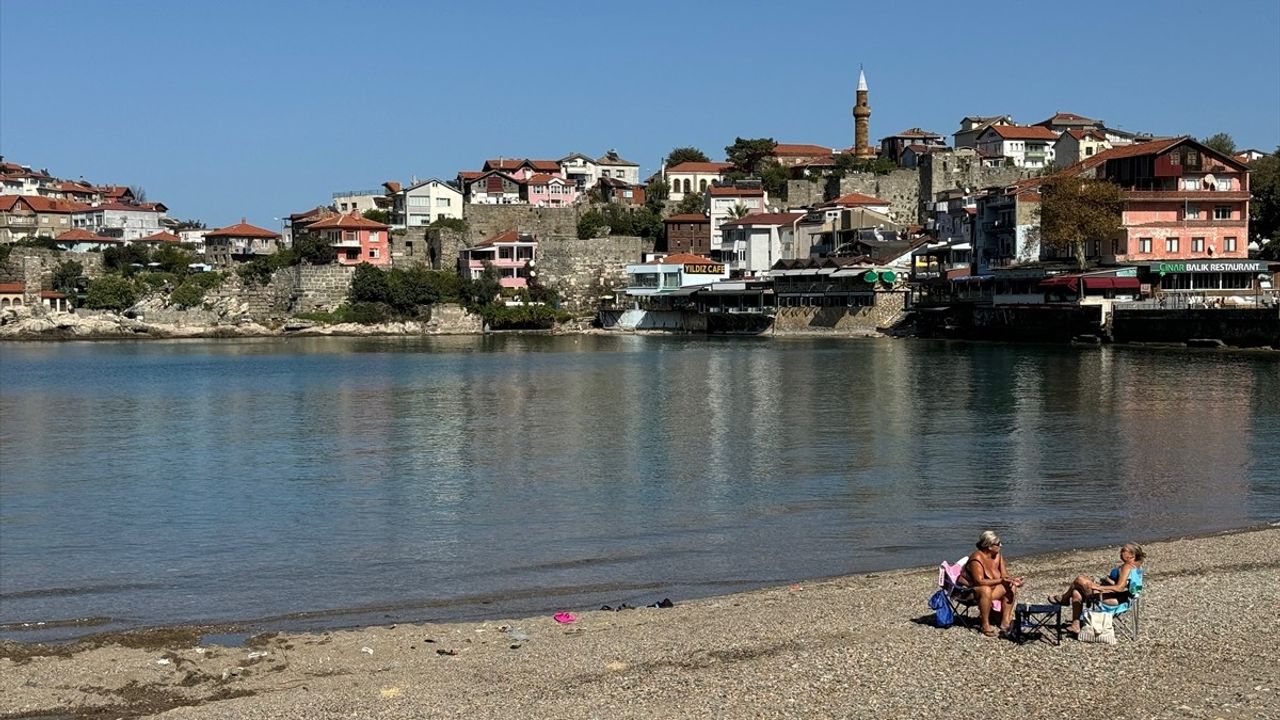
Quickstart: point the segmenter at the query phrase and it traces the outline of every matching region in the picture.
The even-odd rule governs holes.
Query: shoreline
[[[670,609],[579,612],[575,624],[558,625],[548,617],[366,627],[315,633],[258,635],[245,647],[196,647],[190,633],[151,630],[85,648],[5,647],[0,662],[0,718],[36,714],[82,717],[133,717],[174,709],[172,717],[349,717],[354,711],[372,717],[673,716],[914,716],[937,711],[936,702],[961,690],[965,670],[977,663],[991,672],[991,691],[1030,718],[1086,713],[1105,701],[1122,710],[1113,717],[1192,716],[1264,717],[1280,708],[1280,625],[1274,618],[1274,599],[1280,591],[1280,527],[1274,524],[1148,542],[1149,591],[1144,597],[1142,638],[1109,646],[1080,643],[1014,645],[959,627],[944,631],[928,626],[927,598],[936,587],[936,566],[862,573],[685,601]],[[1114,564],[1114,548],[1065,550],[1009,559],[1013,572],[1026,575],[1031,601],[1038,601],[1079,572],[1096,572]],[[1092,691],[1066,698],[1060,688],[1087,685]],[[990,718],[958,707],[948,715]],[[951,554],[967,552],[964,541]]]

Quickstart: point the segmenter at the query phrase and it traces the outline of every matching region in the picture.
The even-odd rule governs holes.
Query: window
[[[1139,238],[1139,252],[1148,254],[1152,252],[1152,243],[1153,239],[1149,237]]]
[[[369,231],[369,242],[375,243],[380,241],[379,232],[377,231]]]
[[[679,286],[679,273],[677,272],[663,273],[663,286],[670,288]]]
[[[1187,177],[1182,179],[1182,189],[1188,191],[1195,191],[1200,189],[1202,185],[1202,182],[1200,178]]]
[[[1214,212],[1214,220],[1228,220],[1232,219],[1232,210],[1230,206],[1216,206]]]
[[[369,252],[369,258],[375,259],[379,257],[379,250],[375,248],[371,248],[368,252]]]
[[[1185,215],[1184,219],[1189,220],[1201,220],[1201,214],[1198,205],[1192,204],[1187,204],[1184,211]]]
[[[1100,241],[1095,239],[1092,243],[1092,251],[1091,255],[1096,257],[1100,255]]]
[[[691,188],[692,187],[690,178],[683,181],[683,190],[685,193],[689,193],[692,191]]]
[[[429,207],[430,197],[413,196],[408,197],[408,207]]]
[[[1180,155],[1178,152],[1174,152],[1169,155],[1170,164],[1173,166],[1181,166],[1181,161]]]
[[[435,207],[451,207],[451,198],[445,197],[439,197],[435,199]]]
[[[700,182],[700,191],[705,192],[707,188],[708,183],[706,179],[702,179]]]
[[[1086,146],[1085,151],[1086,157],[1093,155],[1095,148],[1092,146]]]
[[[1192,237],[1192,252],[1200,253],[1204,251],[1205,242],[1205,238],[1201,237]]]
[[[1179,238],[1175,237],[1166,238],[1166,252],[1171,253],[1177,253],[1179,250]]]
[[[1226,237],[1224,240],[1224,250],[1227,252],[1235,252],[1237,248],[1237,241],[1236,237]]]

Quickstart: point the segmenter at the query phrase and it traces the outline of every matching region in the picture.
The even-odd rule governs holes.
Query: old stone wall
[[[905,307],[906,292],[886,292],[876,294],[876,306],[852,308],[836,307],[780,307],[775,314],[772,332],[776,335],[824,333],[839,334],[843,333],[868,334],[889,326],[898,320]]]
[[[79,262],[83,268],[84,275],[90,278],[96,278],[103,274],[102,253],[74,253],[31,247],[13,246],[6,261],[0,264],[0,283],[25,282],[24,258],[38,258],[42,287],[49,289],[53,271],[61,262],[69,260]]]
[[[289,273],[291,304],[292,312],[332,311],[344,302],[348,293],[355,266],[329,265],[308,265],[304,264],[280,271],[273,280],[273,286],[281,274]]]
[[[1020,179],[1037,175],[1039,170],[1013,167],[982,167],[976,154],[971,149],[962,149],[957,151],[924,155],[919,166],[921,209],[922,221],[932,215],[928,204],[940,192],[955,189],[977,190],[986,187],[1008,185]]]
[[[424,227],[413,227],[400,230],[395,230],[389,233],[389,249],[392,267],[403,268],[421,265],[434,268],[429,246],[428,229]]]
[[[428,331],[437,334],[481,334],[484,330],[484,321],[481,316],[471,314],[458,304],[437,304],[431,308],[431,317],[428,323]]]
[[[890,205],[890,213],[897,222],[907,224],[920,222],[920,175],[916,169],[897,169],[884,176],[871,173],[853,173],[837,180],[820,180],[816,182],[806,179],[788,181],[788,207],[808,206],[854,192],[870,195],[888,201]]]
[[[626,264],[638,262],[644,253],[653,251],[653,242],[634,236],[613,236],[580,240],[575,235],[540,236],[539,257],[536,268],[538,281],[544,286],[557,289],[561,295],[563,307],[571,312],[580,312],[594,309],[603,295],[612,296],[613,289],[626,286]]]
[[[555,237],[576,238],[578,220],[580,212],[579,206],[553,208],[524,205],[496,205],[468,204],[466,210],[467,230],[462,240],[470,247],[509,230],[531,233],[540,240]],[[442,266],[456,261],[456,252],[450,257],[442,246]]]

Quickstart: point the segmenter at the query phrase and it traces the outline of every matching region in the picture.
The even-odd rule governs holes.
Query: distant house
[[[598,181],[594,189],[602,201],[626,205],[644,205],[646,198],[646,189],[644,185],[630,183],[618,179],[602,177]]]
[[[519,185],[521,193],[521,199],[529,204],[540,207],[557,207],[571,205],[578,200],[578,188],[574,182],[560,176],[543,173],[537,173],[523,180]]]
[[[459,173],[459,180],[462,188],[465,202],[471,204],[520,204],[526,202],[524,198],[523,178],[516,177],[497,170],[473,172],[466,171]]]
[[[783,167],[792,168],[808,164],[823,159],[831,158],[834,153],[834,149],[829,147],[811,144],[789,143],[776,143],[773,153],[773,159]]]
[[[710,242],[712,248],[720,248],[723,237],[721,227],[725,222],[749,214],[765,212],[768,199],[767,194],[761,187],[739,187],[731,185],[712,185],[707,189],[704,207],[710,221]]]
[[[486,265],[493,267],[499,275],[499,284],[505,288],[526,288],[537,256],[538,241],[532,234],[507,231],[472,247],[462,249],[459,254],[458,271],[461,277],[474,280],[482,277]]]
[[[176,245],[181,244],[182,240],[179,236],[165,230],[138,239],[132,242],[139,244],[146,244],[160,246],[167,244],[172,244]]]
[[[723,182],[725,173],[733,169],[732,163],[716,162],[684,162],[668,168],[664,172],[664,177],[670,188],[668,198],[674,201],[680,201],[689,193],[701,193],[714,183]]]
[[[913,144],[905,147],[902,151],[899,161],[900,166],[906,168],[915,168],[920,165],[924,156],[936,153],[949,152],[953,149],[945,145],[933,145]]]
[[[679,214],[668,217],[664,221],[667,245],[667,251],[671,253],[689,253],[697,255],[710,256],[711,250],[710,237],[710,219],[701,213]]]
[[[370,210],[387,209],[389,204],[385,193],[373,189],[368,190],[353,190],[333,193],[331,205],[340,213],[347,213],[353,211],[363,213]]]
[[[164,216],[164,205],[157,203],[146,203],[136,204],[114,201],[77,211],[73,216],[73,225],[78,228],[86,229],[100,235],[120,238],[127,241],[131,241],[160,232],[165,228],[160,219]]]
[[[1248,164],[1267,156],[1268,154],[1256,149],[1251,148],[1239,151],[1234,155],[1234,159],[1241,163]]]
[[[579,191],[584,191],[595,186],[600,178],[600,166],[592,157],[579,153],[572,153],[560,159],[559,164],[562,176],[571,181],[578,187]]]
[[[104,250],[110,247],[118,247],[127,244],[123,239],[100,236],[86,229],[75,229],[60,234],[53,239],[59,247],[70,252],[96,252]]]
[[[881,157],[887,157],[902,166],[903,151],[909,146],[928,147],[946,147],[946,142],[942,135],[914,127],[886,137],[881,139]]]
[[[249,224],[242,218],[241,223],[205,232],[205,252],[207,260],[216,267],[231,267],[237,263],[272,254],[278,249],[279,234],[272,231]]]
[[[563,172],[559,161],[551,160],[516,159],[499,159],[487,160],[482,168],[482,172],[498,171],[520,180],[526,179],[535,174],[544,173],[559,176]]]
[[[953,147],[957,148],[968,147],[976,147],[978,136],[988,128],[994,125],[1015,125],[1012,117],[1008,115],[997,115],[995,116],[965,116],[960,123],[960,129],[953,133]]]
[[[1091,128],[1086,129],[1070,129],[1063,132],[1053,146],[1054,152],[1054,164],[1061,167],[1069,166],[1093,156],[1101,151],[1111,148],[1112,144],[1103,130]]]
[[[992,125],[982,132],[977,141],[979,153],[1002,156],[1014,167],[1040,168],[1052,164],[1054,157],[1054,144],[1058,139],[1058,133],[1046,127],[1037,126]]]
[[[310,224],[307,231],[326,240],[335,248],[338,263],[344,265],[354,265],[366,262],[375,266],[384,266],[390,263],[388,225],[365,218],[360,213],[354,211],[347,213],[327,216]]]
[[[595,161],[601,177],[619,180],[633,185],[640,184],[640,168],[638,164],[621,158],[616,151],[612,149]]]
[[[89,207],[84,204],[32,195],[0,195],[0,243],[9,243],[28,238],[51,238],[73,228],[72,215]]]
[[[1057,112],[1051,117],[1033,125],[1049,129],[1056,133],[1061,133],[1071,130],[1082,130],[1093,129],[1102,130],[1105,126],[1104,121],[1089,118],[1069,112]]]
[[[729,267],[734,274],[753,276],[765,273],[778,261],[793,251],[797,223],[807,215],[803,212],[784,212],[780,213],[756,213],[725,223],[722,227],[724,234],[719,256]]]
[[[0,284],[0,309],[21,307],[39,304],[50,310],[60,312],[67,312],[71,310],[71,306],[66,295],[58,291],[34,289],[29,290],[22,282]]]
[[[882,199],[860,193],[854,192],[842,195],[830,201],[816,204],[814,208],[825,208],[864,209],[888,215],[890,212],[891,202]]]
[[[452,185],[435,177],[415,183],[407,188],[396,190],[392,196],[392,225],[400,227],[422,227],[442,219],[464,219],[464,193]]]
[[[295,239],[305,233],[310,224],[335,213],[329,206],[317,206],[307,211],[291,214],[285,219],[282,240],[282,245],[286,247],[292,247]],[[200,239],[203,241],[203,234]]]

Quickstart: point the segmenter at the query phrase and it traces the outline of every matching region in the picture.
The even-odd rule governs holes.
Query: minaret
[[[856,94],[856,103],[852,111],[855,121],[855,134],[854,155],[860,159],[873,159],[877,156],[875,150],[870,147],[868,142],[869,132],[869,119],[871,111],[868,101],[868,89],[864,73],[860,66],[859,77]]]

